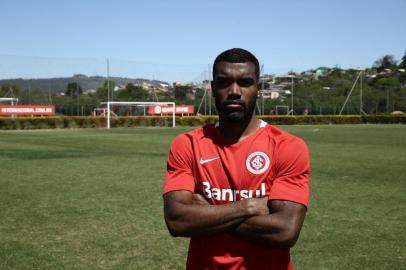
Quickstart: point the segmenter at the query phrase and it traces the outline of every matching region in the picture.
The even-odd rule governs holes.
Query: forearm
[[[232,202],[222,205],[212,205],[207,202],[203,196],[185,191],[175,191],[164,196],[165,216],[166,223],[170,232],[174,236],[182,236],[186,237],[208,235],[233,229],[247,218],[255,215],[268,214],[268,209],[266,203],[267,199],[261,199],[253,198],[241,201]]]
[[[247,219],[242,222],[237,226],[231,229],[231,233],[245,240],[256,243],[271,247],[288,247],[293,246],[295,240],[291,238],[287,229],[283,228],[283,224],[278,224],[277,220],[274,222],[272,215],[266,216],[257,216],[251,217]]]
[[[187,237],[208,235],[213,234],[233,228],[250,216],[241,204],[242,203],[231,203],[229,204],[216,206],[210,205],[183,205],[178,208],[177,216],[167,217],[167,223],[172,235],[177,236],[182,236]]]
[[[264,216],[254,216],[246,219],[237,226],[229,230],[231,233],[245,240],[271,247],[277,247],[290,248],[295,244],[298,238],[305,216],[306,209],[302,206],[293,206],[297,207],[296,211],[280,211],[272,212],[271,208],[271,214]],[[278,202],[273,205],[280,204],[276,207],[281,207],[281,205],[288,208],[292,205],[285,206],[286,202]]]

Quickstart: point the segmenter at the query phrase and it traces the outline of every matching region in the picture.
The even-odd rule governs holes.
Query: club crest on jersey
[[[270,163],[270,160],[268,156],[263,152],[253,152],[247,157],[246,162],[246,167],[251,173],[256,174],[261,174],[265,172],[269,167]]]

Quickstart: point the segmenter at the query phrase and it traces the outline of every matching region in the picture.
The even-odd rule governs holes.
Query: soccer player
[[[298,238],[306,213],[309,197],[309,179],[310,165],[307,147],[302,140],[257,118],[255,114],[255,105],[259,89],[259,63],[254,55],[244,49],[230,49],[217,56],[213,65],[213,76],[212,89],[220,121],[178,136],[173,140],[168,158],[164,187],[164,203],[165,221],[172,236],[191,237],[187,261],[187,269],[267,269],[280,270],[293,269],[289,251]]]

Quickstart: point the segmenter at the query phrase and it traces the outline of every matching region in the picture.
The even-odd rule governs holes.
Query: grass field
[[[0,269],[183,269],[187,250],[187,239],[170,237],[163,222],[161,190],[167,152],[171,140],[175,135],[189,129],[153,128],[101,130],[0,131]],[[303,138],[309,145],[312,162],[311,193],[311,204],[300,239],[292,252],[296,269],[406,269],[406,125],[373,125],[327,126],[284,126],[283,128]]]

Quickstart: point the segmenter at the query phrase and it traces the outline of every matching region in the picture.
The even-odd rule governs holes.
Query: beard
[[[254,112],[256,101],[256,96],[250,100],[246,103],[241,100],[227,100],[220,103],[216,100],[216,106],[218,109],[220,119],[221,119],[227,122],[238,123],[246,122],[250,120]],[[239,107],[226,107],[231,104],[241,105]]]

